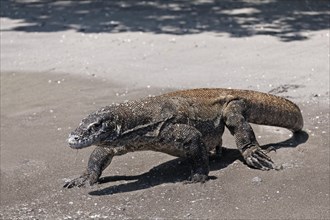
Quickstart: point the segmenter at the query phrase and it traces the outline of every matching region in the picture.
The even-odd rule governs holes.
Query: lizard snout
[[[78,141],[79,143],[79,136],[77,135],[70,134],[67,140],[67,142],[68,142],[70,146],[74,146],[77,145]]]
[[[84,148],[90,146],[94,143],[93,139],[82,139],[81,136],[74,134],[71,133],[68,138],[67,141],[70,147],[74,149],[79,149]]]

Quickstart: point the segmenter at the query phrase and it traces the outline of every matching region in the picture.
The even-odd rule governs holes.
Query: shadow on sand
[[[131,0],[97,0],[75,1],[39,0],[30,1],[11,0],[1,0],[1,17],[20,20],[17,27],[0,29],[4,31],[45,32],[52,32],[70,30],[74,30],[78,32],[93,33],[146,32],[158,34],[172,34],[179,35],[196,34],[204,32],[213,32],[220,35],[227,34],[231,37],[244,37],[258,35],[271,35],[283,41],[305,40],[310,36],[305,33],[311,31],[324,30],[329,28],[329,1],[321,0],[274,0],[270,1],[246,0],[148,0],[141,1]]]
[[[168,183],[182,182],[188,179],[190,172],[190,166],[187,160],[176,158],[178,159],[171,160],[153,168],[149,171],[145,173],[139,175],[131,176],[111,176],[100,178],[99,184],[103,184],[108,182],[125,181],[129,181],[125,183],[90,192],[89,194],[97,196],[107,195],[135,191],[150,188],[161,184]],[[232,149],[224,148],[223,153],[221,158],[210,158],[210,171],[220,170],[227,167],[235,161],[239,160],[243,162],[240,152],[236,149]],[[296,133],[290,138],[282,142],[269,144],[261,146],[264,149],[270,147],[277,149],[284,147],[296,147],[300,144],[305,143],[309,137],[307,133],[302,131]],[[211,180],[217,178],[214,176],[210,176]]]

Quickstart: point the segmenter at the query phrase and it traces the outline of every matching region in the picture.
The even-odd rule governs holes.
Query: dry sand
[[[1,196],[0,219],[81,219],[85,218],[142,219],[304,219],[330,219],[330,195],[329,100],[329,37],[328,24],[329,8],[325,1],[297,3],[293,1],[274,1],[274,5],[253,1],[231,2],[196,1],[184,4],[176,1],[171,4],[155,1],[136,3],[132,1],[84,3],[79,4],[70,1],[54,3],[43,3],[39,1],[1,1]],[[106,105],[178,89],[197,87],[225,87],[249,89],[272,93],[289,98],[301,107],[305,122],[305,135],[292,138],[289,131],[280,128],[253,125],[257,138],[262,145],[275,145],[279,150],[269,153],[274,161],[284,165],[284,170],[267,172],[250,169],[240,161],[231,135],[226,131],[224,138],[225,151],[223,160],[211,162],[211,180],[204,184],[182,184],[189,174],[189,167],[185,161],[164,154],[153,152],[137,152],[115,158],[109,168],[103,174],[102,183],[92,188],[62,189],[63,182],[77,176],[85,169],[89,155],[93,147],[78,151],[71,150],[66,143],[67,135],[88,113]],[[284,13],[283,7],[291,13]],[[86,15],[84,10],[91,10]]]

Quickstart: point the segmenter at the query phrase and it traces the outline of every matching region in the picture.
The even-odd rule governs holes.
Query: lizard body
[[[163,152],[174,156],[187,158],[191,161],[192,172],[189,182],[205,182],[209,171],[208,164],[208,153],[215,150],[219,151],[222,144],[222,135],[226,126],[235,138],[236,144],[247,164],[252,167],[264,170],[277,169],[272,161],[261,149],[256,139],[253,131],[249,123],[284,127],[294,132],[300,131],[303,126],[303,119],[299,108],[292,102],[286,99],[269,94],[247,90],[221,89],[193,89],[173,92],[158,96],[107,106],[91,114],[82,121],[76,130],[71,133],[68,140],[70,147],[77,149],[97,145],[89,160],[87,170],[82,176],[67,183],[65,187],[81,186],[88,183],[91,185],[97,182],[103,170],[110,164],[113,157],[134,151],[149,150]]]

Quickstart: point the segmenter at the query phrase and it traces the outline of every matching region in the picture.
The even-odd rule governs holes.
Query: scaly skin
[[[150,150],[162,152],[175,156],[187,158],[191,161],[192,171],[188,182],[205,182],[208,178],[209,169],[208,164],[208,156],[210,151],[218,151],[222,143],[222,135],[226,126],[235,138],[236,144],[247,164],[252,167],[263,170],[278,169],[271,159],[262,151],[248,122],[259,124],[283,127],[295,132],[300,131],[303,126],[303,119],[299,108],[289,100],[272,95],[253,91],[224,89],[194,89],[190,90],[178,91],[158,96],[105,107],[91,114],[82,121],[76,130],[69,135],[68,143],[71,148],[77,149],[97,145],[90,157],[87,169],[82,176],[65,184],[65,187],[70,188],[76,186],[92,185],[97,182],[103,171],[110,163],[113,157],[135,151]]]

